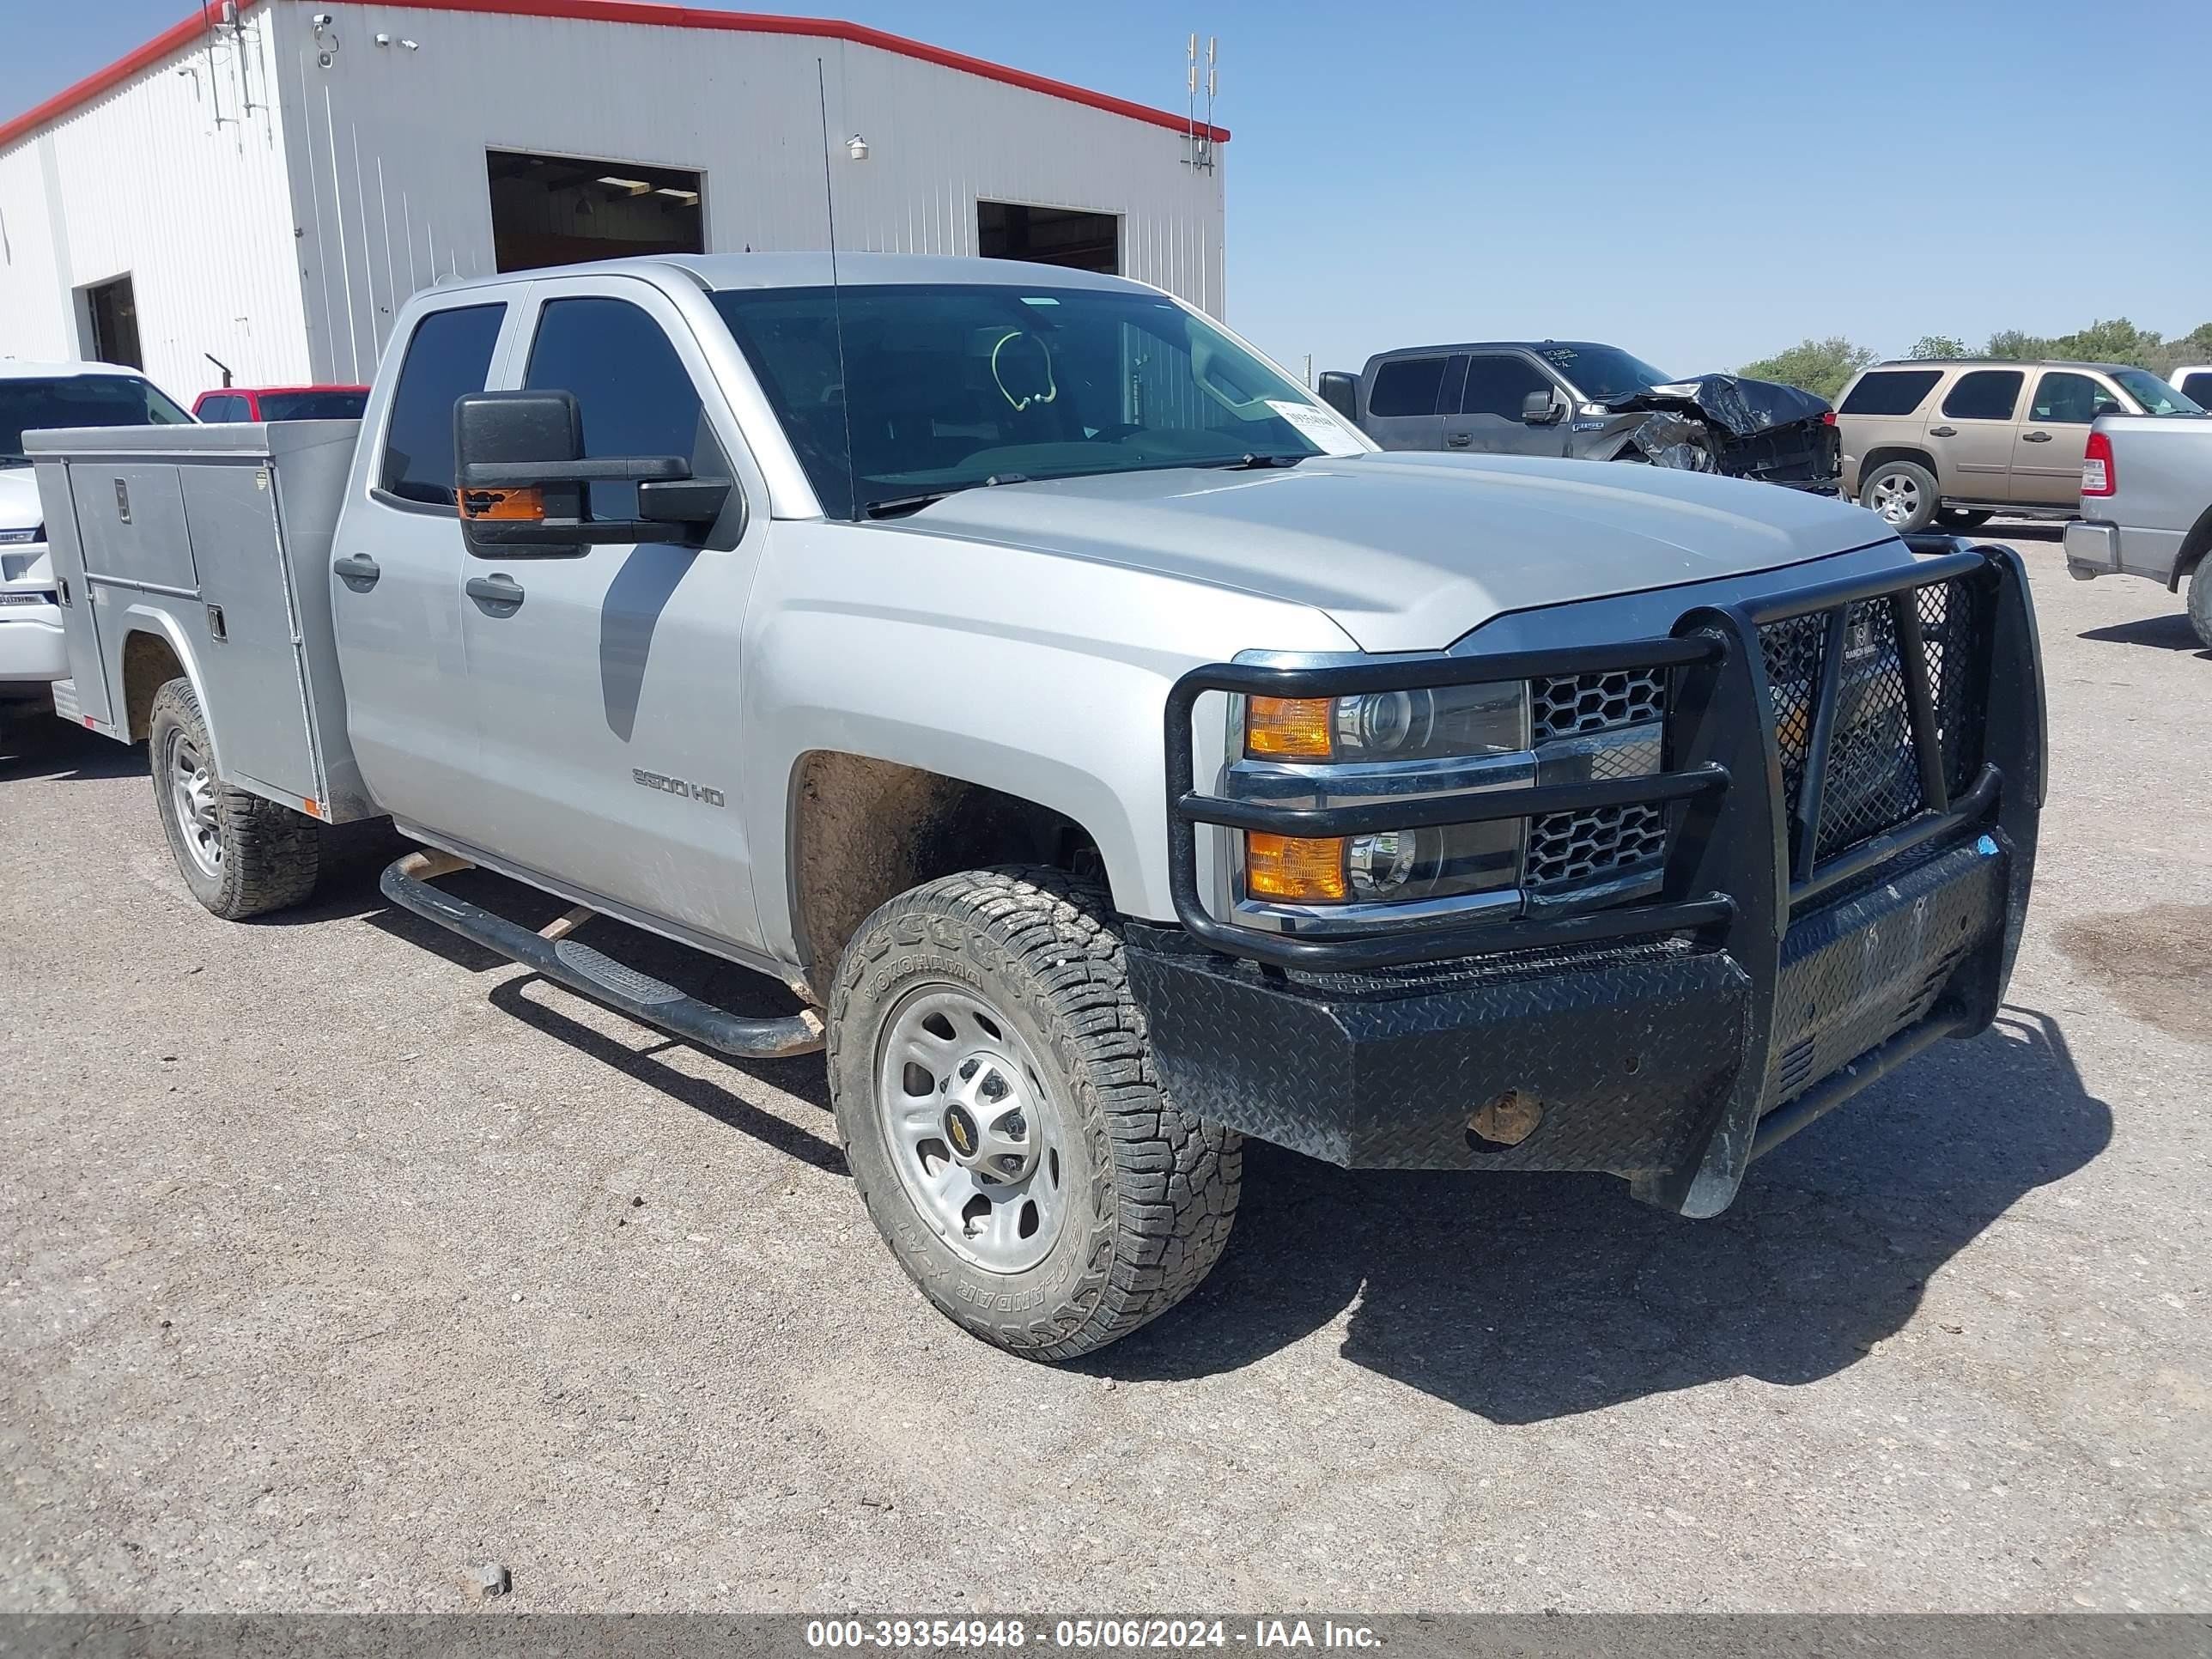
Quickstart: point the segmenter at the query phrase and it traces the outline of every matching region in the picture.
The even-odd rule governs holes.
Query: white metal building
[[[736,14],[629,0],[212,0],[198,15],[0,129],[0,356],[124,358],[186,400],[232,370],[241,386],[368,380],[403,300],[437,279],[632,252],[815,250],[843,249],[1026,257],[1112,270],[1158,284],[1218,315],[1223,307],[1224,131],[1170,113],[842,21]]]

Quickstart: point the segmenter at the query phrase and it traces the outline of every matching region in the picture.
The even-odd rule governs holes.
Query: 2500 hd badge
[[[726,807],[726,795],[718,788],[639,769],[633,769],[631,775],[634,783],[680,797],[686,797],[718,807]]]

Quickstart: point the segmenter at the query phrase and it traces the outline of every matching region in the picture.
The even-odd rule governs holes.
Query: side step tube
[[[726,1054],[750,1059],[793,1057],[817,1051],[824,1046],[821,1019],[811,1010],[778,1018],[743,1018],[638,972],[567,936],[591,913],[572,910],[538,933],[431,886],[434,878],[473,866],[441,852],[420,851],[402,857],[383,871],[380,889],[393,903],[639,1021]]]

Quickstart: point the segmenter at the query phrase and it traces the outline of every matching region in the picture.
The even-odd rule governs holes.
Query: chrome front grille
[[[1641,670],[1531,681],[1532,730],[1540,782],[1603,781],[1654,775],[1662,769],[1666,676],[1662,670]],[[1572,899],[1575,889],[1602,886],[1609,891],[1621,880],[1646,872],[1656,878],[1665,848],[1665,817],[1661,808],[1638,805],[1547,815],[1530,821],[1523,866],[1522,887],[1537,898]]]

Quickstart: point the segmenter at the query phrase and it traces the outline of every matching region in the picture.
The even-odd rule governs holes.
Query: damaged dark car
[[[1792,386],[1719,373],[1678,380],[1619,348],[1584,341],[1479,343],[1403,349],[1377,355],[1358,375],[1333,371],[1322,376],[1319,394],[1384,448],[1547,456],[1654,465],[1741,477],[1820,493],[1836,492],[1840,478],[1840,446],[1830,404]]]

